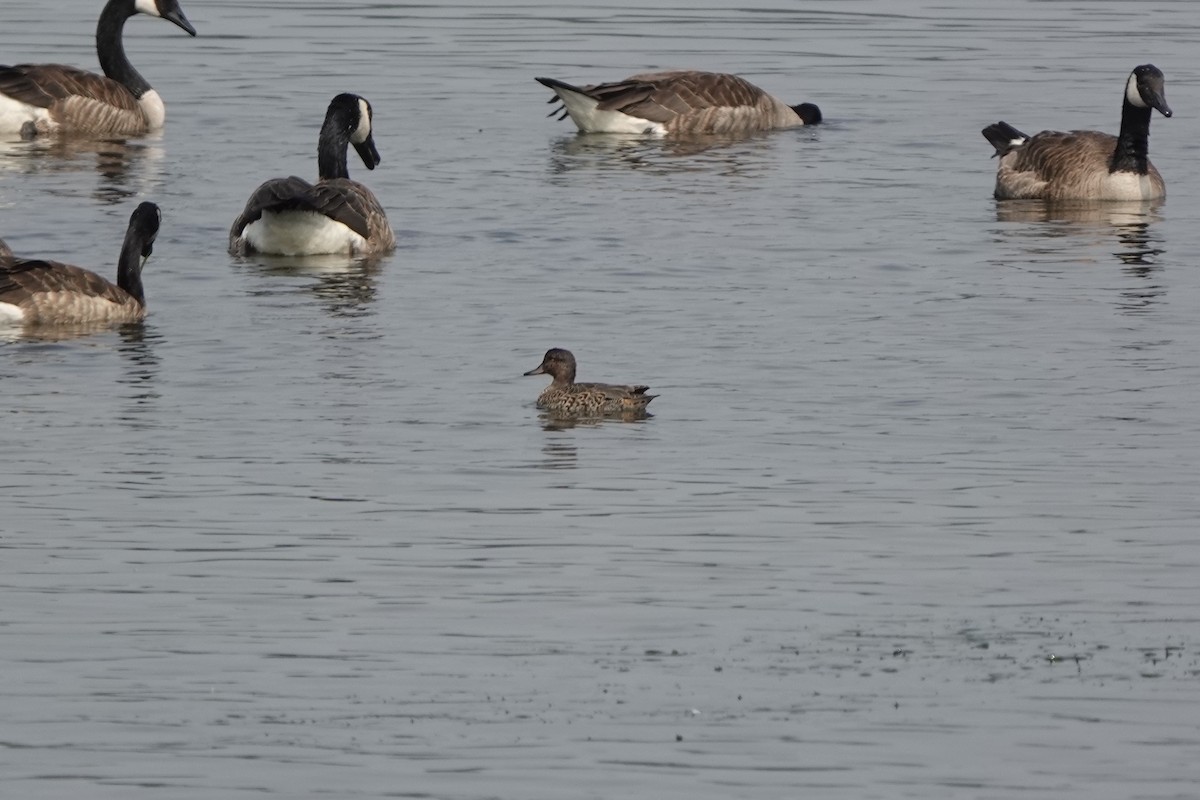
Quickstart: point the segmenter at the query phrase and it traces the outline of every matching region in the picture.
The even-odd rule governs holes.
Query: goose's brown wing
[[[137,100],[124,85],[107,77],[66,65],[56,64],[22,64],[13,66],[0,66],[0,92],[20,102],[43,108],[50,108],[56,103],[73,97],[100,102],[123,111],[140,112]]]
[[[756,105],[764,96],[764,91],[734,74],[688,71],[671,71],[635,75],[622,81],[585,87],[588,94],[599,101],[599,109],[618,111],[639,118],[665,124],[676,118],[711,108],[747,107]]]
[[[122,303],[129,299],[128,294],[115,285],[91,271],[59,262],[39,260],[17,260],[0,267],[0,302],[21,306],[26,304],[36,295],[60,292],[68,292]]]
[[[362,186],[347,179],[333,179],[312,184],[296,176],[266,181],[253,192],[242,214],[235,222],[231,234],[236,237],[241,235],[246,226],[260,219],[265,210],[275,212],[293,210],[311,211],[328,217],[343,224],[365,238],[370,234],[368,219],[370,211],[369,202],[351,188]],[[375,198],[367,192],[371,201]]]
[[[1065,174],[1083,170],[1106,169],[1115,149],[1117,139],[1113,135],[1097,131],[1043,131],[1033,136],[1023,145],[1014,151],[1015,156],[1011,161],[1011,169],[1019,172],[1034,171],[1044,179],[1051,182]]]

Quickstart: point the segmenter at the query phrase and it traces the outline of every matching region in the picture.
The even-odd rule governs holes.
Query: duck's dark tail
[[[1003,156],[1012,150],[1021,146],[1028,140],[1028,136],[1006,122],[1001,121],[983,128],[982,133],[995,149],[995,156]]]

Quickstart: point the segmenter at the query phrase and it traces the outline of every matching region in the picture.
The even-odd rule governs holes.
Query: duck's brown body
[[[541,365],[524,375],[550,374],[554,380],[537,398],[537,407],[556,417],[573,418],[595,418],[616,417],[634,419],[647,416],[647,404],[657,396],[647,394],[649,387],[644,385],[625,385],[575,382],[576,362],[571,352],[554,347],[546,353]]]

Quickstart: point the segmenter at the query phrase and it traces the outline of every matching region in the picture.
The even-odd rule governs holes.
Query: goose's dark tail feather
[[[995,149],[994,157],[1002,156],[1021,146],[1028,140],[1028,136],[1006,122],[1001,121],[983,128],[982,133]]]
[[[553,104],[558,104],[562,102],[558,91],[559,89],[578,94],[586,94],[585,90],[562,81],[553,78],[535,77],[535,80],[545,86],[555,91],[555,95],[546,102]],[[546,116],[553,117],[557,116],[557,120],[563,120],[569,115],[564,104],[557,107]]]

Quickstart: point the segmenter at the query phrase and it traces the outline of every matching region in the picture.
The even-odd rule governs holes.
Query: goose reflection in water
[[[820,136],[817,128],[802,128],[795,131],[758,133],[742,135],[697,135],[665,139],[623,134],[577,134],[559,138],[551,145],[549,169],[552,174],[564,174],[581,170],[617,170],[632,169],[658,174],[675,174],[683,172],[716,172],[735,174],[768,166],[775,152],[774,140],[787,135],[794,135],[812,139]]]
[[[91,196],[103,204],[118,204],[148,192],[159,175],[159,167],[165,153],[154,136],[135,141],[74,139],[69,137],[50,137],[26,141],[0,142],[0,171],[30,175],[46,173],[74,173],[94,171],[100,178]]]
[[[34,326],[0,326],[0,341],[12,343],[29,343],[56,344],[107,333],[116,333],[124,339],[129,332],[141,328],[144,323],[139,322],[125,323],[116,326],[108,322],[87,322],[87,323]]]
[[[1161,201],[1142,201],[1050,202],[1039,200],[998,201],[996,214],[998,222],[1035,223],[1019,229],[1020,236],[1041,239],[1077,238],[1087,234],[1095,242],[1107,245],[1113,236],[1120,249],[1111,254],[1124,266],[1124,273],[1149,281],[1162,269],[1156,259],[1165,252],[1161,239],[1155,237],[1155,225],[1161,221]],[[1147,312],[1165,293],[1165,287],[1158,283],[1145,283],[1137,288],[1122,290],[1120,308],[1127,313]]]
[[[1095,201],[1053,202],[1041,200],[1003,200],[996,203],[997,220],[1003,222],[1017,222],[1068,223],[1078,226],[1094,227],[1098,230],[1126,225],[1160,221],[1161,201]]]
[[[327,312],[332,316],[357,316],[365,313],[376,298],[377,292],[376,280],[386,256],[351,257],[343,254],[304,256],[272,256],[261,253],[235,259],[252,266],[264,276],[303,278],[315,278],[316,282],[310,286],[311,291],[324,303]],[[257,294],[275,294],[274,289],[260,289]],[[289,282],[287,291],[292,291]]]
[[[158,428],[162,423],[155,421],[159,412],[158,403],[161,398],[158,382],[161,360],[154,348],[163,340],[163,334],[151,323],[122,325],[117,331],[120,341],[117,349],[125,364],[125,372],[116,380],[125,390],[127,404],[124,411],[118,415],[118,420],[135,429]]]

